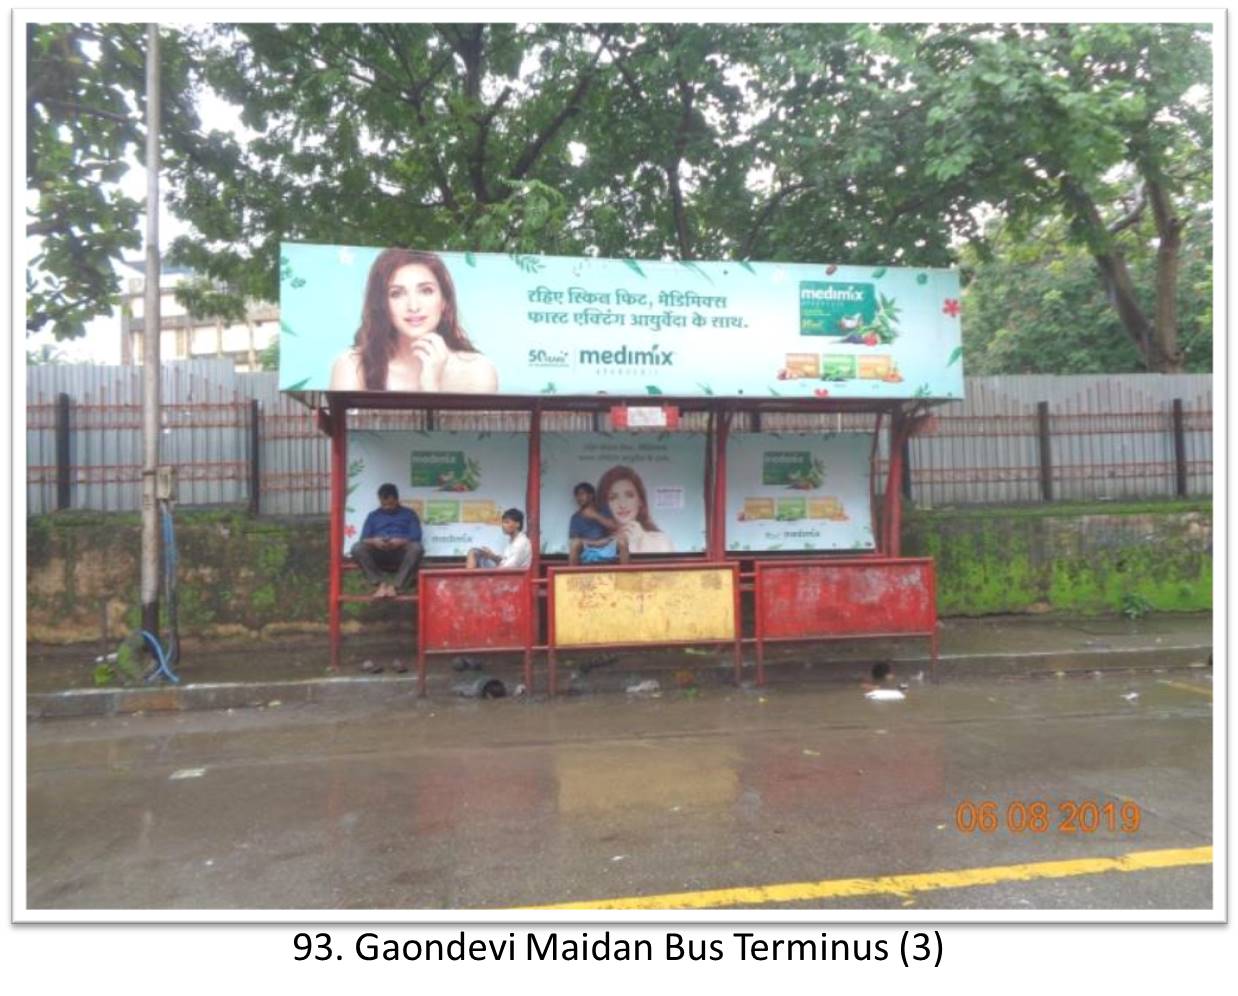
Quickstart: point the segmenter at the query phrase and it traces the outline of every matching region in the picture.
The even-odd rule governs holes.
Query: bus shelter
[[[522,654],[527,687],[535,688],[534,658],[545,654],[547,690],[557,692],[559,654],[642,647],[713,646],[729,650],[739,682],[745,644],[754,649],[756,682],[765,681],[765,650],[770,643],[908,637],[927,639],[937,659],[935,576],[931,559],[900,556],[905,444],[931,406],[962,396],[956,275],[949,271],[868,269],[780,264],[683,264],[450,254],[396,257],[399,279],[379,271],[391,250],[314,246],[284,246],[282,318],[298,353],[281,344],[281,385],[315,407],[330,442],[331,509],[328,610],[332,667],[339,668],[344,605],[369,596],[346,593],[347,545],[378,478],[393,479],[423,522],[431,566],[423,566],[414,591],[398,600],[415,638],[420,693],[435,656],[501,652]],[[383,287],[395,298],[410,274],[439,288],[454,316],[468,319],[470,363],[494,367],[495,390],[382,389],[338,376],[364,344],[362,331],[304,350],[310,328],[358,325],[344,309],[333,319],[327,305],[385,309]],[[612,463],[600,485],[622,472],[637,480],[643,544],[627,564],[569,565],[565,546],[571,484]],[[501,505],[522,505],[534,559],[528,571],[463,569],[464,545],[495,535]],[[362,427],[374,413],[420,412],[427,428],[455,413],[485,412],[520,428],[460,435],[428,428],[383,432]],[[791,415],[827,416],[812,430],[768,430],[765,425]],[[584,416],[593,431],[547,430],[566,413]],[[853,419],[867,415],[867,432],[836,432],[820,423]],[[602,503],[625,501],[622,482],[598,497]]]

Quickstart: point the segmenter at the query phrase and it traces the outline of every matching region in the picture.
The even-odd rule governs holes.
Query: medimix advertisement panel
[[[526,498],[528,434],[508,432],[465,432],[405,430],[353,430],[349,432],[344,541],[345,554],[358,541],[367,515],[379,505],[377,491],[384,482],[396,485],[401,503],[414,510],[420,521],[426,555],[464,557],[472,547],[485,546],[501,551],[507,543],[500,526],[502,512],[511,506],[523,510]]]
[[[665,262],[507,254],[458,253],[285,243],[281,251],[280,389],[520,395],[637,395],[878,399],[963,397],[958,273],[936,269],[744,262]]]
[[[555,432],[542,434],[543,457],[541,468],[541,553],[563,554],[568,552],[571,517],[578,509],[573,492],[579,483],[592,485],[599,510],[616,521],[633,554],[701,553],[706,550],[704,488],[706,443],[704,433],[610,432],[603,433]]]
[[[726,550],[731,551],[784,551],[871,550],[875,548],[869,494],[869,465],[872,437],[865,434],[754,433],[732,435],[728,441]]]

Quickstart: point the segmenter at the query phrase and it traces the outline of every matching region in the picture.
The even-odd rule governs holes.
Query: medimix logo
[[[606,366],[634,366],[638,367],[669,366],[674,364],[674,350],[664,350],[654,343],[649,349],[632,349],[626,345],[614,350],[583,349],[579,351],[579,363],[590,364]]]
[[[844,302],[863,303],[866,297],[863,285],[847,284],[834,284],[803,282],[800,287],[800,293],[801,301]]]
[[[873,321],[876,310],[875,285],[868,283],[802,281],[799,286],[800,335],[844,337]]]

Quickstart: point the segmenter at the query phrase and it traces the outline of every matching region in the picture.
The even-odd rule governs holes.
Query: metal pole
[[[529,578],[529,645],[540,641],[541,627],[537,582],[541,572],[541,517],[540,513],[541,475],[541,441],[542,412],[540,404],[534,403],[530,413],[526,502],[526,534],[531,545],[531,561],[527,574]],[[526,654],[526,689],[532,694],[531,649]]]
[[[159,558],[159,536],[156,494],[156,473],[159,460],[160,364],[160,266],[158,224],[159,202],[159,118],[160,98],[158,25],[149,23],[147,30],[146,85],[146,167],[147,171],[145,296],[143,330],[143,424],[144,458],[142,477],[142,529],[141,584],[142,628],[153,634],[158,634]]]
[[[1052,459],[1051,452],[1051,440],[1048,402],[1042,401],[1037,403],[1037,419],[1040,465],[1040,482],[1042,499],[1047,502],[1053,500]]]
[[[885,535],[885,555],[891,557],[899,557],[901,553],[901,486],[903,447],[907,426],[907,417],[900,408],[892,409],[889,433],[889,451],[890,457],[884,496],[883,528]]]
[[[541,472],[541,435],[542,415],[541,406],[535,403],[530,412],[530,430],[529,435],[525,519],[526,533],[532,548],[530,573],[535,580],[539,575],[541,557],[540,550],[541,531],[540,512]]]
[[[67,393],[58,393],[55,414],[56,488],[56,510],[64,510],[71,507],[70,448],[71,400]]]
[[[260,434],[261,402],[255,398],[250,400],[249,411],[249,514],[256,517],[260,512],[260,491],[261,471],[260,456],[261,438]]]
[[[719,414],[716,437],[716,455],[714,463],[712,532],[709,541],[708,559],[713,562],[724,562],[726,555],[726,500],[727,450],[732,417],[731,410],[722,410]]]
[[[902,478],[901,482],[902,496],[906,501],[910,502],[912,498],[911,479],[911,465],[910,432],[904,436],[902,447]]]
[[[717,440],[715,439],[718,423],[718,413],[711,408],[706,426],[706,437],[704,437],[704,544],[707,558],[713,558],[713,484],[714,472],[713,463],[716,456]]]
[[[1177,497],[1183,498],[1187,497],[1187,470],[1184,423],[1184,412],[1182,399],[1174,398],[1172,404],[1172,420],[1175,463],[1175,490]]]
[[[329,402],[331,437],[331,504],[329,530],[329,602],[328,611],[331,669],[338,672],[340,664],[342,580],[345,503],[347,480],[347,459],[346,408],[332,397]]]

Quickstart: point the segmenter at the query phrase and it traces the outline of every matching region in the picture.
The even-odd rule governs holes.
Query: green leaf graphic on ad
[[[737,264],[750,273],[756,275],[756,270],[750,263],[746,261],[739,261]]]
[[[925,285],[928,281],[928,275],[923,273],[917,275],[916,279],[917,285]]]
[[[295,383],[284,389],[287,391],[293,391],[302,390],[311,379],[307,377]]]
[[[712,285],[714,282],[707,272],[694,262],[681,260],[680,259],[679,264],[695,272],[706,279],[706,281]]]
[[[627,259],[623,260],[623,263],[643,278],[645,275],[643,271],[635,260]]]
[[[881,267],[874,270],[872,274],[872,279],[879,279],[885,275],[886,271],[886,267]]]
[[[471,267],[476,267],[476,259],[473,253],[467,251],[464,253],[466,264]]]
[[[280,323],[280,330],[281,334],[286,334],[290,336],[297,336],[297,333],[285,321],[281,320]]]
[[[950,366],[957,362],[961,357],[963,353],[963,347],[959,346],[954,349],[950,355],[946,366]]]
[[[646,388],[648,394],[653,395],[660,395],[664,392],[658,387],[653,385],[647,385]]]

